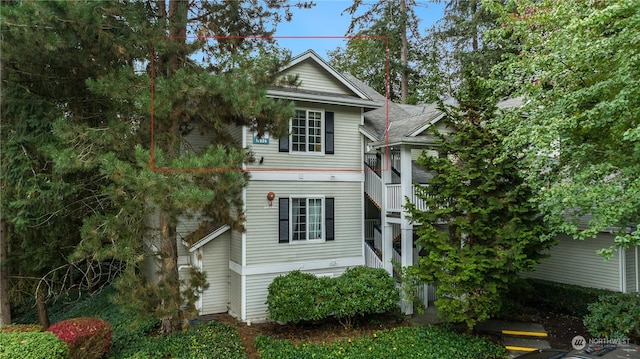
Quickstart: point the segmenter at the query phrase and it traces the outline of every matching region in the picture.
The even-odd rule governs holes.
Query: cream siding
[[[264,274],[247,276],[247,304],[246,319],[250,321],[261,321],[268,320],[267,307],[266,302],[268,294],[268,287],[277,276],[288,274],[286,273],[274,273],[272,274]],[[338,268],[322,269],[307,271],[304,272],[325,276],[325,275],[340,276],[346,269],[346,267],[342,267]]]
[[[607,248],[613,244],[613,235],[602,233],[596,238],[579,241],[564,235],[559,237],[559,243],[548,251],[550,256],[541,260],[534,272],[523,273],[523,276],[588,287],[600,288],[620,291],[620,258],[617,250],[608,261],[596,253],[597,249]]]
[[[295,105],[299,108],[334,112],[334,154],[325,154],[286,152],[279,152],[279,138],[269,138],[269,145],[253,144],[253,131],[247,131],[247,142],[253,151],[256,162],[249,165],[247,169],[268,170],[303,169],[316,170],[322,169],[360,170],[362,160],[362,137],[359,131],[360,109],[341,106],[322,105],[300,102]],[[325,140],[323,126],[323,142]],[[262,158],[262,164],[259,163]]]
[[[232,125],[228,125],[228,130],[230,135],[237,144],[240,145],[242,144],[242,126]]]
[[[203,292],[201,314],[221,313],[228,311],[229,297],[229,255],[231,232],[227,231],[211,241],[202,247],[202,270],[205,272],[209,288]]]
[[[637,283],[638,277],[638,269],[636,266],[636,247],[630,247],[624,250],[625,256],[625,268],[626,292],[631,292],[638,291]]]
[[[230,273],[230,302],[229,304],[230,314],[238,318],[242,317],[241,316],[242,310],[242,304],[243,306],[241,295],[241,275],[233,271],[229,271]]]
[[[298,75],[298,79],[300,82],[298,89],[347,95],[353,95],[355,94],[343,84],[325,70],[313,60],[307,59],[284,71],[282,76],[291,75]]]
[[[242,233],[235,231],[231,231],[230,255],[230,260],[238,264],[242,265]]]
[[[341,258],[363,256],[362,247],[363,240],[362,223],[362,211],[363,195],[360,182],[312,182],[252,181],[247,188],[246,215],[247,219],[246,228],[246,257],[247,265]],[[277,207],[278,199],[293,195],[319,195],[335,198],[335,240],[316,243],[278,243],[278,233],[279,215]],[[266,199],[267,192],[275,192],[276,198],[273,202],[274,208],[269,208]]]

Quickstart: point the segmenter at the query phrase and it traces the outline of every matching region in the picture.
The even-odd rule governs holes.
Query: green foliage
[[[358,338],[335,342],[331,344],[313,344],[303,343],[297,346],[286,340],[275,339],[265,336],[259,336],[256,340],[255,345],[263,359],[337,358],[337,357],[370,359],[395,358],[413,358],[417,357],[438,359],[445,358],[470,359],[499,359],[508,358],[506,351],[499,345],[473,336],[457,333],[446,327],[425,326],[423,327],[406,327],[377,332],[372,335]]]
[[[153,338],[148,337],[110,357],[116,358],[206,358],[235,359],[246,358],[246,354],[236,329],[228,325],[213,321],[198,325],[191,329],[166,336]]]
[[[396,288],[396,280],[383,269],[360,266],[358,267],[348,268],[342,275],[334,280],[334,287],[335,295],[331,295],[326,298],[333,304],[331,306],[333,315],[337,318],[346,321],[346,325],[350,327],[352,318],[373,314],[384,313],[389,311],[396,307],[399,300],[399,292]]]
[[[555,313],[581,317],[588,314],[588,306],[597,301],[599,297],[605,295],[613,293],[609,290],[585,287],[542,280],[534,279],[527,279],[527,283],[531,284],[531,290],[527,291],[527,295],[525,301],[526,305]]]
[[[66,343],[69,348],[69,356],[72,358],[97,358],[102,356],[108,351],[112,336],[111,324],[98,318],[82,317],[64,320],[56,323],[49,327],[46,331],[51,332]]]
[[[361,266],[347,269],[342,276],[336,278],[318,277],[312,274],[293,271],[286,275],[277,277],[269,286],[267,299],[268,313],[271,318],[278,321],[288,323],[297,323],[301,321],[313,321],[323,319],[332,315],[341,320],[346,326],[350,326],[354,317],[387,312],[395,307],[399,299],[399,295],[395,285],[395,280],[384,270]]]
[[[500,309],[500,296],[517,277],[519,272],[533,269],[544,249],[552,245],[553,241],[543,241],[546,230],[531,198],[531,190],[519,174],[519,163],[516,155],[502,152],[501,141],[503,136],[501,129],[494,126],[495,109],[488,98],[485,104],[471,93],[462,92],[465,96],[458,101],[464,107],[446,109],[450,127],[454,132],[450,135],[435,133],[439,139],[438,156],[430,156],[426,151],[417,161],[435,176],[424,186],[417,186],[417,195],[426,202],[428,210],[422,211],[410,204],[408,208],[414,221],[421,224],[417,231],[419,243],[427,254],[419,259],[419,266],[410,270],[425,282],[436,285],[439,298],[436,303],[442,317],[453,322],[465,322],[470,328],[479,320],[487,319]],[[482,87],[476,95],[483,93]]]
[[[637,55],[640,41],[636,31],[640,26],[640,7],[636,0],[615,0],[591,1],[517,0],[504,7],[493,2],[492,7],[501,17],[503,26],[493,32],[491,41],[510,41],[519,43],[522,50],[495,69],[495,79],[505,88],[513,88],[524,97],[525,106],[505,119],[502,125],[508,134],[504,143],[508,151],[522,154],[525,179],[534,188],[539,209],[554,232],[567,233],[578,239],[592,238],[601,231],[616,228],[615,245],[623,248],[640,243],[640,198],[637,194],[640,186],[640,149],[638,142],[640,131],[640,86],[640,63]],[[611,256],[611,248],[602,252]]]
[[[584,316],[584,324],[593,336],[602,338],[625,339],[630,339],[631,342],[637,343],[640,338],[640,293],[615,293],[601,296],[597,301],[588,305],[588,314]]]
[[[415,15],[416,2],[411,0],[406,1],[406,13],[403,13],[398,4],[385,1],[379,1],[368,4],[358,0],[344,10],[352,16],[351,26],[345,35],[352,37],[347,40],[344,48],[339,47],[327,53],[331,65],[339,71],[351,74],[381,94],[386,94],[391,101],[401,101],[401,79],[403,71],[407,72],[408,95],[407,103],[422,103],[432,101],[436,98],[430,83],[425,81],[435,61],[430,56],[429,48],[422,40],[419,28],[420,19]],[[408,43],[407,64],[406,68],[401,62],[402,32],[407,34]],[[369,8],[362,12],[365,6]],[[389,85],[387,94],[387,82]]]
[[[61,340],[57,338],[54,334],[47,332],[13,332],[9,333],[0,333],[0,358],[7,359],[21,358],[22,359],[64,359],[69,358],[69,350],[66,344]]]
[[[0,333],[19,332],[39,332],[43,331],[43,327],[41,325],[35,324],[10,324],[12,325],[8,325],[0,327]]]
[[[288,322],[297,323],[301,321],[307,321],[323,319],[330,315],[332,302],[335,298],[335,291],[333,287],[333,282],[328,278],[323,277],[319,278],[312,274],[306,273],[297,270],[291,272],[286,275],[276,277],[269,286],[267,299],[268,313],[271,319],[287,323]]]

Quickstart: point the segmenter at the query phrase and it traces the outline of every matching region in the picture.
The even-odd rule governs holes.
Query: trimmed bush
[[[108,351],[112,336],[111,325],[107,322],[99,318],[81,317],[66,320],[56,323],[46,330],[54,334],[68,345],[70,358],[99,358]]]
[[[335,289],[337,296],[331,298],[334,316],[340,319],[347,319],[348,324],[351,325],[350,319],[359,316],[364,316],[370,314],[384,313],[393,309],[397,304],[400,299],[399,292],[396,288],[396,281],[383,269],[379,269],[361,266],[358,267],[348,268],[341,276],[335,279]]]
[[[629,338],[633,342],[640,342],[640,293],[615,293],[601,296],[597,302],[593,303],[588,306],[588,313],[584,318],[584,324],[590,333],[596,337],[619,339]]]
[[[267,302],[269,317],[277,321],[288,323],[297,323],[301,321],[314,321],[323,319],[333,315],[348,325],[355,316],[364,316],[370,314],[387,312],[395,307],[399,299],[399,294],[395,284],[395,280],[384,270],[360,266],[347,269],[343,275],[337,278],[317,277],[311,274],[294,271],[286,275],[277,277],[269,286]]]
[[[306,321],[319,320],[328,316],[331,310],[330,305],[335,293],[333,289],[333,284],[329,278],[319,278],[312,274],[304,273],[297,270],[291,272],[286,275],[276,277],[269,286],[268,291],[267,303],[269,316],[273,319],[282,322],[291,323],[297,323],[301,321]]]
[[[531,295],[524,303],[529,306],[556,313],[582,317],[588,314],[588,305],[597,301],[600,296],[615,293],[608,290],[585,287],[542,280],[534,279],[527,279],[532,288]]]
[[[13,325],[9,325],[1,327],[0,328],[0,333],[19,332],[41,332],[43,331],[43,327],[41,325],[37,324],[11,324]]]
[[[331,344],[315,344],[303,343],[297,346],[286,340],[275,339],[265,336],[256,337],[255,345],[262,359],[334,358],[341,357],[348,358],[371,359],[419,358],[434,359],[450,358],[463,359],[498,359],[509,358],[504,348],[496,344],[471,335],[459,334],[445,326],[424,326],[420,327],[405,327],[377,332],[369,336],[335,342]]]
[[[5,359],[12,359],[16,358],[25,359],[64,359],[69,357],[69,350],[66,344],[50,332],[14,332],[0,333],[0,358]]]

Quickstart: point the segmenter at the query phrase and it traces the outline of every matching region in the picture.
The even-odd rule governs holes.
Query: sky
[[[313,49],[318,54],[326,59],[328,50],[333,50],[337,47],[345,45],[344,36],[350,24],[351,18],[348,13],[341,15],[342,11],[349,7],[353,2],[349,0],[313,0],[317,4],[311,9],[293,9],[293,19],[289,22],[284,21],[278,25],[275,36],[280,46],[291,50],[293,57],[309,49]],[[440,3],[434,4],[423,0],[415,10],[417,15],[421,20],[419,27],[422,33],[443,15],[444,4]],[[279,38],[279,36],[285,37],[289,36],[296,37],[303,37],[307,36],[311,38]],[[365,4],[370,2],[365,0]]]

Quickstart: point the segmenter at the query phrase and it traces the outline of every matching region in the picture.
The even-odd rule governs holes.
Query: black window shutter
[[[289,243],[289,198],[279,198],[279,243]]]
[[[283,137],[279,139],[279,152],[289,152],[289,137]]]
[[[335,240],[335,231],[334,208],[334,198],[325,198],[325,215],[326,237],[326,241],[331,241]]]
[[[325,154],[334,154],[334,112],[325,112]]]

